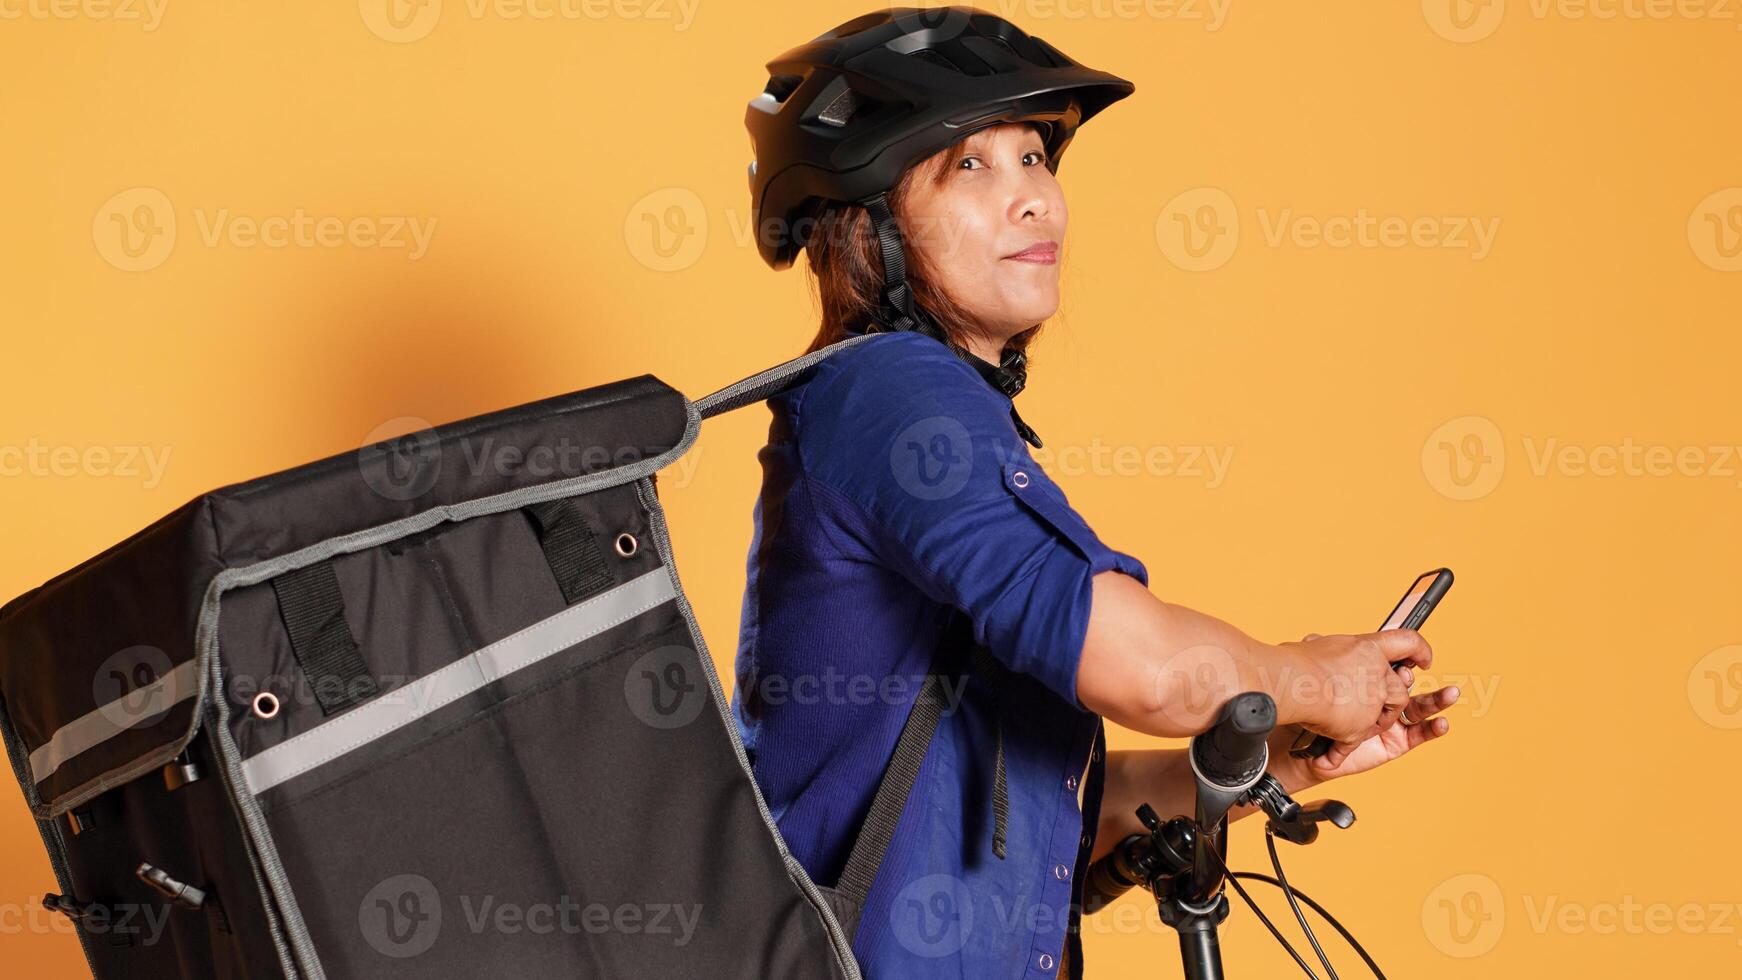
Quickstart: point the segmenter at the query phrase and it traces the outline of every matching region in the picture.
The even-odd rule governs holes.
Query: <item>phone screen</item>
[[[1427,573],[1417,579],[1409,591],[1394,609],[1380,629],[1386,630],[1400,628],[1407,619],[1409,613],[1415,609],[1426,595],[1438,573]]]
[[[1417,579],[1386,619],[1380,630],[1404,628],[1419,629],[1438,601],[1450,587],[1452,580],[1451,571],[1442,568],[1424,574]]]

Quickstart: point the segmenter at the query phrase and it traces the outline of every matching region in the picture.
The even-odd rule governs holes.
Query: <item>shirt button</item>
[[[1066,778],[1066,785],[1068,790],[1075,791],[1078,786],[1078,778],[1075,776],[1071,776]]]
[[[1024,471],[1018,470],[1013,472],[1011,478],[1014,485],[1019,488],[1026,488],[1029,484],[1029,476]]]
[[[1053,870],[1056,879],[1063,881],[1067,880],[1070,874],[1070,869],[1062,864],[1057,864]]]
[[[1091,837],[1085,833],[1080,839],[1080,847],[1086,849],[1091,848],[1093,843]]]
[[[1054,966],[1054,961],[1052,955],[1043,953],[1039,957],[1037,963],[1039,968],[1043,970],[1051,970]]]

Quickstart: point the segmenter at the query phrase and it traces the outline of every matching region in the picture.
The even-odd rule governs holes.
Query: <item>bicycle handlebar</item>
[[[1198,826],[1211,835],[1232,802],[1259,779],[1268,760],[1266,739],[1276,722],[1275,702],[1262,692],[1247,692],[1228,700],[1212,727],[1193,738],[1189,750],[1197,788]],[[1095,912],[1134,886],[1145,884],[1163,869],[1152,841],[1161,839],[1162,823],[1146,805],[1140,813],[1150,833],[1131,836],[1090,867],[1085,885],[1085,911]],[[1221,864],[1197,851],[1212,843],[1201,836],[1176,840],[1170,848],[1175,871],[1188,870],[1207,890],[1220,880]]]
[[[1268,760],[1266,740],[1276,723],[1276,705],[1268,695],[1260,692],[1247,692],[1230,699],[1225,705],[1215,725],[1207,732],[1193,739],[1191,749],[1195,768],[1201,778],[1220,788],[1244,788],[1262,771]]]
[[[1265,773],[1269,759],[1268,738],[1278,720],[1274,701],[1263,692],[1246,692],[1226,702],[1212,727],[1193,738],[1188,753],[1196,787],[1195,817],[1180,815],[1164,822],[1147,803],[1137,808],[1137,816],[1148,832],[1130,835],[1088,869],[1084,883],[1083,914],[1096,912],[1133,887],[1146,887],[1156,900],[1161,921],[1178,932],[1184,974],[1191,980],[1223,980],[1217,928],[1230,909],[1222,888],[1229,882],[1310,977],[1313,971],[1239,885],[1238,877],[1256,877],[1280,886],[1330,980],[1336,977],[1282,872],[1274,841],[1277,836],[1299,845],[1314,841],[1321,822],[1347,828],[1354,820],[1353,811],[1340,802],[1328,800],[1302,806],[1295,802],[1276,778]],[[1251,804],[1269,815],[1266,839],[1276,879],[1228,870],[1226,813],[1236,804]],[[1370,957],[1340,924],[1330,920],[1380,979],[1384,976]]]

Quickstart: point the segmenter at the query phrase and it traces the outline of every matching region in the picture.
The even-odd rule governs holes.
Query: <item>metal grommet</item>
[[[280,707],[279,699],[269,691],[264,691],[257,694],[253,699],[251,709],[255,717],[262,720],[267,720],[273,718],[279,713]]]
[[[627,532],[622,532],[615,538],[614,548],[620,556],[629,557],[635,554],[638,548],[638,542],[635,536]]]
[[[1017,470],[1012,473],[1012,481],[1015,486],[1019,488],[1026,488],[1029,484],[1029,478],[1025,471]]]

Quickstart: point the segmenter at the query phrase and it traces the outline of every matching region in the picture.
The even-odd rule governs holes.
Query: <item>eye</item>
[[[970,170],[979,168],[968,167],[967,165],[970,161],[978,163],[982,161],[976,156],[965,156],[961,162],[962,165],[960,169],[966,169]]]
[[[1046,154],[1042,151],[1031,151],[1027,154],[1025,154],[1025,159],[1028,157],[1037,157],[1036,163],[1044,165],[1046,158]]]

